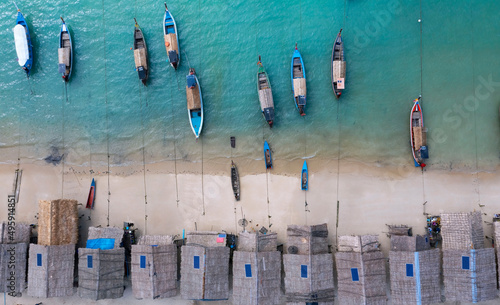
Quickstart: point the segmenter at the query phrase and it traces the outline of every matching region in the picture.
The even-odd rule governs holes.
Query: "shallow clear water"
[[[322,158],[352,157],[361,161],[400,165],[412,165],[408,123],[412,100],[421,94],[430,151],[429,165],[444,168],[464,167],[490,169],[497,165],[499,156],[499,131],[500,67],[497,52],[500,48],[500,29],[497,25],[500,3],[480,0],[406,1],[311,1],[301,0],[279,1],[178,1],[167,4],[178,24],[181,52],[181,66],[177,72],[167,63],[162,31],[163,3],[156,1],[43,1],[17,2],[30,26],[35,55],[35,66],[28,81],[17,64],[12,31],[16,10],[11,3],[0,3],[0,37],[5,44],[0,50],[0,153],[2,163],[43,159],[56,147],[69,164],[104,164],[109,151],[111,166],[143,163],[142,150],[145,146],[146,162],[179,159],[198,161],[202,153],[205,159],[234,156],[261,160],[263,139],[268,140],[278,161],[315,156]],[[185,79],[189,66],[196,68],[204,97],[205,119],[201,139],[197,144],[190,128],[186,108]],[[300,117],[293,103],[290,78],[290,62],[296,41],[304,59],[308,91],[307,117]],[[340,100],[335,99],[330,82],[330,62],[332,43],[342,27],[347,59],[347,87]],[[269,129],[261,114],[256,90],[256,75],[258,54],[268,72],[273,89],[276,111],[275,128]],[[66,87],[57,71],[57,47],[61,15],[73,33],[75,58],[72,78]],[[149,49],[151,70],[147,88],[141,84],[134,69],[132,46],[134,16],[143,30]],[[229,136],[237,136],[237,149],[230,151]]]

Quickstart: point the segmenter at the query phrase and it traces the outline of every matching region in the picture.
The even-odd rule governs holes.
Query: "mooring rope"
[[[205,203],[204,198],[205,200],[204,191],[204,167],[203,148],[203,140],[204,139],[200,138],[201,144],[201,175],[202,193],[202,198],[203,212],[202,214],[204,217],[205,213]]]
[[[106,50],[106,46],[105,23],[105,13],[104,0],[102,0],[102,4],[103,16],[102,20],[103,24],[103,32],[104,54],[104,76],[105,93],[106,115],[106,130],[107,152],[107,186],[108,190],[107,195],[107,226],[109,227],[110,221],[109,223],[110,217],[110,194],[111,196],[110,189],[110,153],[109,130],[109,106],[107,96],[108,92],[107,83],[107,69]]]
[[[423,34],[422,13],[422,0],[420,0],[420,11],[419,15],[420,31],[420,93],[422,96],[423,90]],[[423,168],[422,169],[422,199],[424,212],[423,212],[425,216],[425,213],[426,198],[425,189],[425,172]]]
[[[337,160],[337,170],[336,193],[337,212],[336,219],[336,226],[335,230],[336,244],[337,246],[338,235],[337,230],[338,232],[339,218],[339,209],[340,201],[339,203],[340,177],[340,170],[341,148],[341,131],[340,108],[340,103],[337,99],[337,118],[338,130],[338,134],[337,141],[338,139]],[[344,3],[344,11],[343,28],[346,28],[347,3],[347,0],[345,0]]]
[[[144,132],[145,134],[144,119],[144,114],[142,94],[143,90],[147,91],[146,92],[146,108],[148,105],[148,92],[144,87],[140,81],[139,84],[140,88],[141,86],[139,93],[140,101],[141,123],[142,139],[142,143],[143,173],[144,195],[144,201],[145,207],[144,205],[145,219],[145,234],[147,234],[147,220],[148,214],[147,203],[148,205],[147,196],[147,189],[146,168],[146,164],[145,141],[145,137]]]
[[[266,165],[266,196],[267,200],[268,216],[268,226],[270,229],[271,224],[270,223],[271,214],[270,216],[270,208],[269,189],[269,174],[270,174],[267,168],[267,162],[265,157],[264,156],[264,161]],[[262,142],[266,141],[265,140],[265,128],[267,127],[263,125],[262,128]],[[271,153],[272,151],[270,147]]]
[[[64,87],[62,103],[62,149],[63,153],[61,161],[62,165],[62,173],[61,194],[61,198],[64,198],[64,185],[65,179],[64,181],[65,167],[65,116],[65,105],[67,100],[68,100],[66,88],[67,84],[64,80]]]
[[[172,121],[173,129],[173,136],[174,156],[174,174],[175,178],[176,196],[176,205],[178,208],[179,204],[179,200],[178,179],[177,166],[176,145],[176,126],[175,121],[174,104],[174,100],[172,92],[172,90],[170,90],[171,104]]]
[[[475,185],[477,196],[478,204],[482,211],[483,205],[481,205],[480,187],[479,166],[478,146],[477,125],[477,116],[476,107],[473,108],[474,120],[474,126],[475,138],[474,136],[475,144],[475,163],[476,171],[475,175],[476,177],[475,181]],[[476,88],[475,83],[475,70],[474,61],[475,57],[474,50],[474,35],[470,35],[471,43],[472,67],[472,89]],[[471,28],[473,31],[473,9],[470,9],[471,19]]]

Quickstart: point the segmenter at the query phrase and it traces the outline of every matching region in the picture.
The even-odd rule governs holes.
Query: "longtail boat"
[[[13,28],[15,43],[16,51],[18,59],[18,63],[26,73],[28,79],[31,70],[33,66],[33,55],[32,44],[29,29],[27,25],[26,21],[16,4],[17,12],[16,26]]]
[[[428,158],[428,148],[426,142],[426,134],[424,130],[423,116],[421,106],[419,101],[421,97],[414,100],[414,104],[411,110],[410,115],[410,140],[413,158],[415,167],[424,167],[427,165],[422,161]]]
[[[308,190],[308,169],[306,160],[304,160],[304,161],[301,174],[301,190]]]
[[[176,69],[180,63],[180,51],[179,46],[178,33],[176,25],[174,18],[168,9],[165,2],[165,7],[164,22],[163,26],[164,30],[164,40],[169,62],[174,69]]]
[[[296,43],[294,53],[292,59],[291,66],[291,70],[292,88],[294,95],[294,101],[297,109],[298,109],[301,116],[305,116],[306,98],[306,92],[307,94],[306,85],[306,81],[305,70],[303,60],[299,51]]]
[[[93,178],[91,184],[90,188],[87,203],[85,208],[92,209],[94,208],[95,198],[96,184],[94,179]]]
[[[257,76],[257,87],[260,104],[262,113],[264,118],[271,128],[272,128],[274,120],[274,105],[271,86],[267,73],[261,62],[261,57],[259,56]]]
[[[340,98],[343,89],[345,89],[346,65],[344,54],[344,48],[341,34],[342,28],[338,34],[335,41],[332,52],[332,71],[331,69],[332,77],[332,84],[333,90],[337,98]]]
[[[187,105],[188,113],[192,130],[196,137],[198,139],[202,130],[203,124],[203,100],[201,90],[197,76],[194,68],[190,68],[189,73],[186,78],[187,82],[186,91],[187,101]]]
[[[73,56],[73,52],[71,35],[65,22],[61,16],[62,23],[59,38],[58,61],[59,67],[58,65],[58,70],[61,74],[64,81],[68,81],[70,77],[72,72]]]
[[[266,166],[266,169],[271,168],[273,167],[272,160],[272,156],[270,148],[267,141],[265,141],[264,144],[264,158]]]
[[[134,17],[135,24],[134,31],[134,42],[133,47],[134,53],[135,67],[138,73],[139,78],[145,86],[146,85],[149,74],[148,58],[148,54],[146,42],[142,31]]]
[[[240,199],[240,183],[238,171],[236,166],[232,160],[231,162],[231,180],[233,192],[236,200],[239,201]]]

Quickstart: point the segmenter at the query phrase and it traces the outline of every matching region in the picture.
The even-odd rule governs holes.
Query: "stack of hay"
[[[237,248],[233,255],[233,305],[276,305],[280,303],[281,269],[281,254],[277,249],[277,233],[272,233],[262,234],[259,232],[255,233],[243,232],[239,234]]]
[[[480,212],[472,212],[470,213],[454,213],[441,215],[441,232],[443,239],[443,274],[445,290],[445,296],[447,301],[478,302],[497,298],[495,252],[494,248],[484,248],[484,237],[482,223],[482,217]]]
[[[340,236],[338,240],[338,251],[335,256],[338,280],[338,294],[339,304],[345,305],[346,304],[378,304],[383,305],[387,304],[386,285],[386,261],[383,254],[380,250],[379,245],[378,236],[374,235],[364,235],[360,236]]]
[[[61,297],[73,295],[74,265],[75,246],[78,239],[78,221],[77,200],[58,199],[50,201],[39,200],[38,227],[38,244],[31,244],[29,250],[28,279],[28,295],[32,297]]]
[[[157,236],[148,235],[140,237],[137,245],[132,245],[131,259],[132,265],[132,285],[134,297],[138,299],[148,298],[150,299],[172,297],[176,295],[177,291],[177,247],[173,243],[173,238],[170,236]]]
[[[27,252],[30,236],[31,229],[28,224],[16,223],[15,226],[9,227],[7,222],[3,222],[0,226],[0,292],[6,293],[12,296],[18,296],[24,291],[26,284],[26,268]]]
[[[87,248],[78,248],[78,297],[91,299],[96,301],[100,299],[111,299],[123,297],[124,285],[124,263],[125,255],[124,248],[119,248],[123,234],[123,230],[111,227],[104,228],[90,227],[87,242]]]
[[[326,223],[321,225],[308,226],[289,225],[287,229],[287,254],[283,255],[283,259],[285,274],[285,291],[287,305],[302,305],[306,304],[333,305],[334,301],[333,257],[331,253],[328,253],[328,231]]]
[[[391,296],[393,304],[432,304],[441,302],[440,279],[440,264],[441,258],[439,249],[430,249],[429,237],[417,236],[399,235],[391,234],[391,249],[389,253],[390,274],[391,282]]]
[[[230,250],[226,245],[226,234],[221,234],[216,232],[204,231],[199,231],[195,232],[187,232],[186,237],[186,245],[181,248],[181,282],[180,289],[182,299],[205,300],[220,300],[229,298],[229,260]]]

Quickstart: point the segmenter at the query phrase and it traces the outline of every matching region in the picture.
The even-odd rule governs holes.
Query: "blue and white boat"
[[[63,80],[67,82],[70,77],[72,72],[73,56],[73,52],[71,35],[65,22],[61,16],[62,24],[59,37],[58,62],[58,72],[61,73]]]
[[[305,70],[303,60],[299,51],[296,44],[294,53],[292,58],[291,67],[292,91],[293,89],[295,104],[301,116],[305,116],[306,98],[306,81]]]
[[[197,76],[194,68],[190,68],[189,73],[186,78],[187,80],[186,92],[187,100],[187,105],[188,113],[192,130],[196,137],[198,139],[202,130],[203,124],[203,102],[201,90]]]
[[[264,153],[266,167],[266,170],[273,167],[272,161],[272,157],[270,148],[267,141],[265,141],[264,144],[264,149],[263,147]]]
[[[31,70],[33,66],[33,53],[31,40],[28,26],[22,14],[17,6],[16,7],[18,12],[17,15],[16,24],[13,29],[15,41],[15,45],[18,59],[18,63],[26,73],[28,78]]]
[[[308,169],[306,160],[304,160],[304,161],[301,174],[301,190],[308,190]]]
[[[165,6],[164,23],[163,25],[164,29],[164,35],[165,45],[169,61],[173,68],[176,69],[180,63],[180,53],[179,46],[178,33],[176,25],[174,18],[168,9],[165,2]]]

